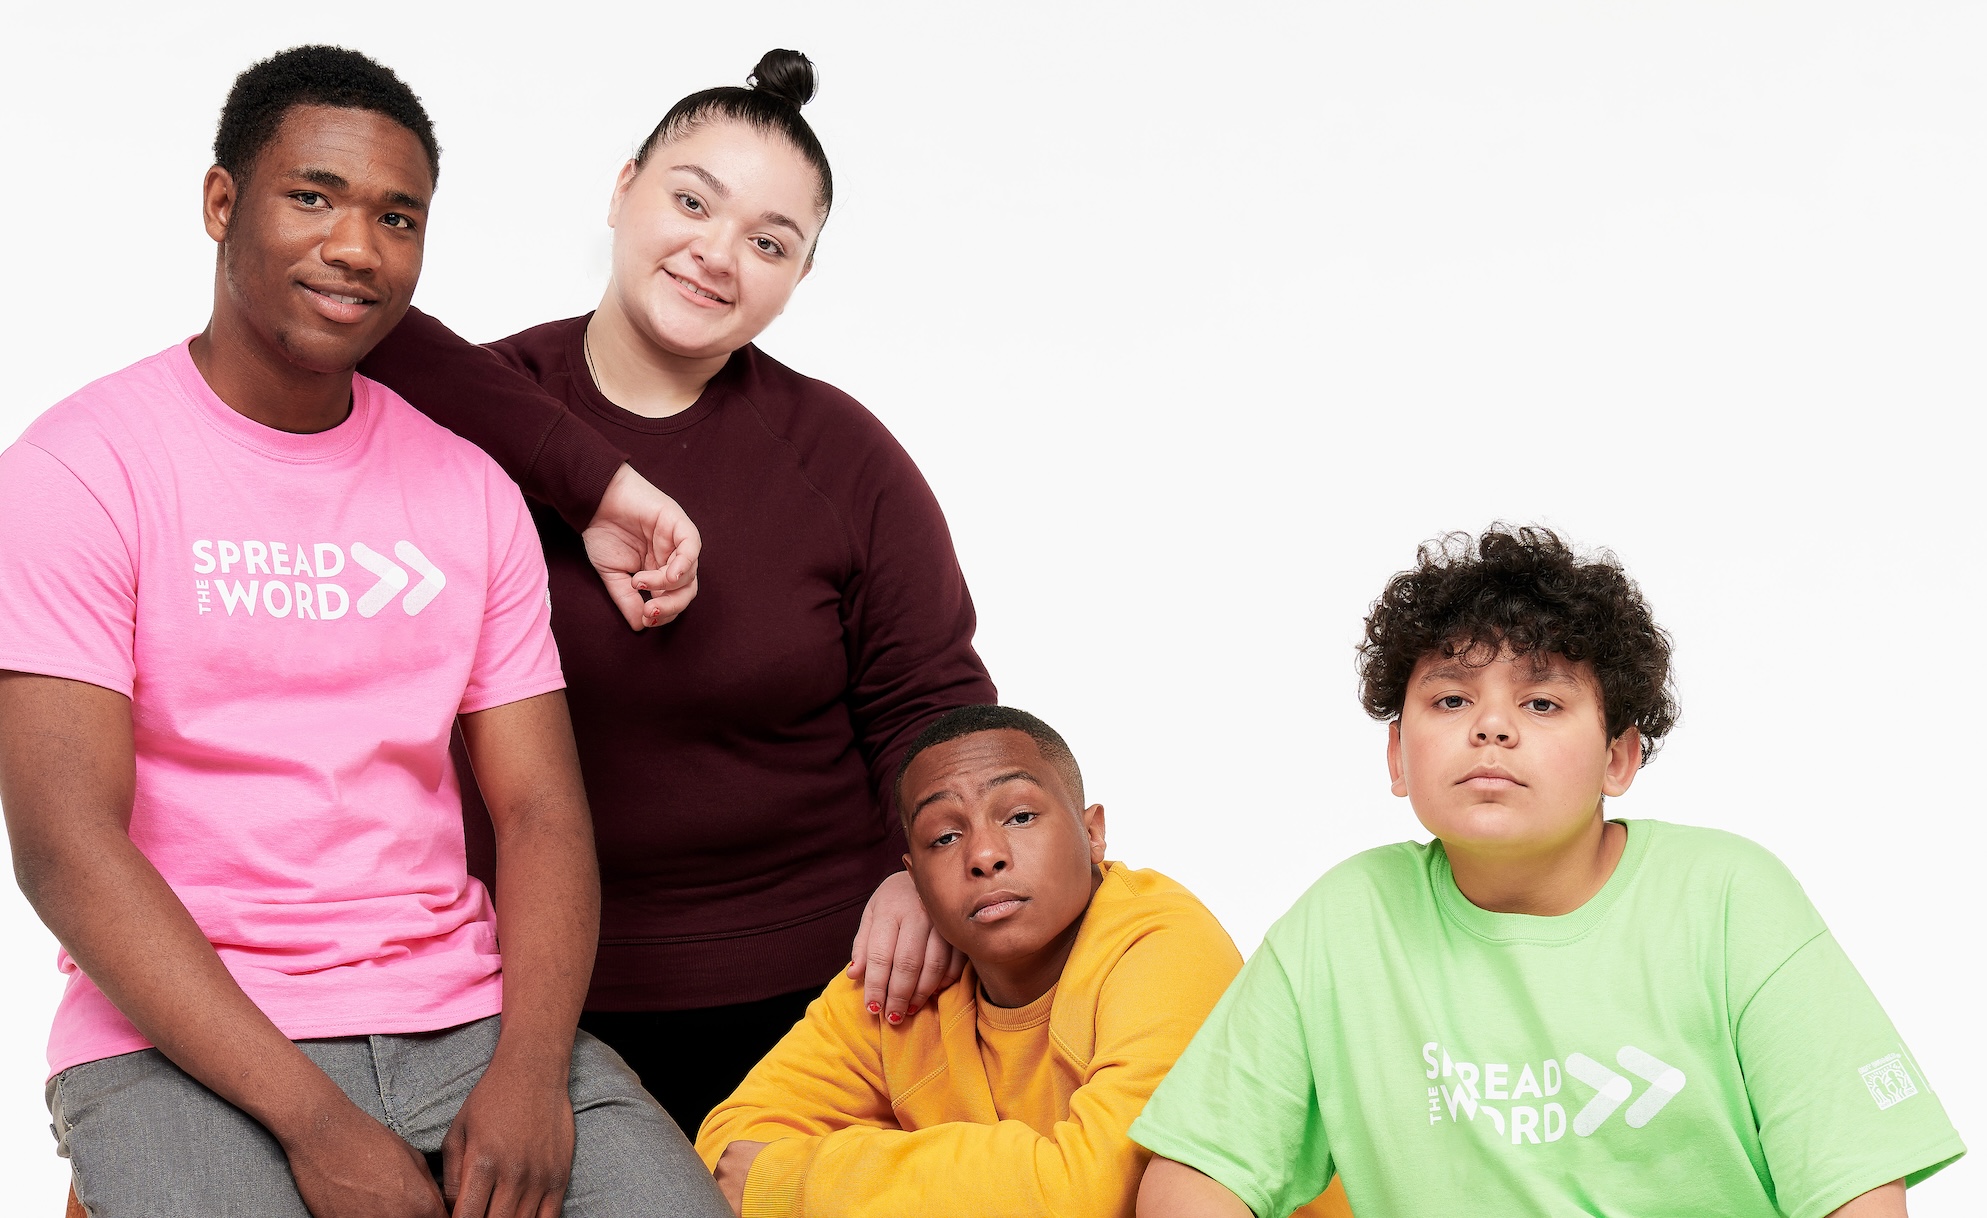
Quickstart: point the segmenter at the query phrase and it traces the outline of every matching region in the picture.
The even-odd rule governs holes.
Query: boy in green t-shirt
[[[1332,869],[1276,924],[1130,1130],[1154,1155],[1137,1202],[1139,1218],[1282,1218],[1340,1174],[1358,1218],[1468,1214],[1887,1218],[1905,1215],[1904,1190],[1965,1152],[1918,1065],[1787,869],[1759,846],[1720,831],[1603,817],[1603,798],[1622,795],[1677,716],[1669,682],[1669,642],[1612,556],[1581,558],[1545,529],[1497,530],[1423,547],[1416,567],[1393,578],[1366,622],[1361,691],[1368,712],[1387,721],[1391,783],[1437,840],[1369,850]]]

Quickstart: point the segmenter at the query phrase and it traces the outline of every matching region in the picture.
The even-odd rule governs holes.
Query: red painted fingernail
[[[890,1023],[895,1024],[902,1022],[903,1014],[893,1012],[888,1017]]]
[[[914,1005],[908,1009],[907,1015],[908,1014],[914,1015],[922,1007],[919,1005]]]
[[[880,1004],[876,1002],[872,1001],[867,1003],[867,1010],[872,1014],[878,1014],[881,1010]]]

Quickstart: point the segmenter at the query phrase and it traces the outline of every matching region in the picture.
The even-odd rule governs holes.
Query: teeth
[[[319,292],[334,301],[346,304],[361,304],[367,302],[362,298],[328,292]]]
[[[703,289],[681,277],[672,275],[677,281],[687,287],[695,294],[723,303],[723,299],[713,293]]]

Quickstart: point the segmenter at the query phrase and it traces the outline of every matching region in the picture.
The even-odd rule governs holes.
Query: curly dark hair
[[[1608,551],[1582,558],[1551,529],[1494,524],[1479,537],[1454,532],[1421,545],[1414,568],[1394,575],[1366,618],[1358,665],[1363,706],[1372,717],[1392,722],[1401,715],[1411,674],[1419,660],[1432,652],[1485,664],[1504,653],[1590,662],[1600,685],[1606,731],[1611,740],[1632,726],[1640,730],[1644,763],[1651,760],[1680,715],[1671,682],[1669,636],[1655,623],[1640,590]]]
[[[291,47],[253,65],[238,75],[223,106],[214,143],[214,162],[239,180],[244,178],[258,156],[275,137],[287,112],[296,106],[315,105],[372,111],[402,125],[419,139],[430,165],[431,181],[438,177],[439,151],[431,121],[419,98],[393,71],[358,52],[325,44]]]

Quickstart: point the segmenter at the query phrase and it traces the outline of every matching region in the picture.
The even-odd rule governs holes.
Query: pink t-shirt
[[[129,834],[178,895],[248,995],[289,1038],[434,1031],[499,1011],[501,966],[487,891],[466,872],[459,793],[447,750],[455,717],[563,688],[538,537],[516,487],[480,450],[423,417],[385,387],[355,376],[352,415],[331,431],[299,436],[258,425],[229,408],[206,386],[184,343],[87,387],[41,416],[0,458],[0,668],[86,681],[130,696],[136,747],[136,793]],[[150,1044],[63,953],[57,965],[71,974],[50,1038],[52,1072]]]

